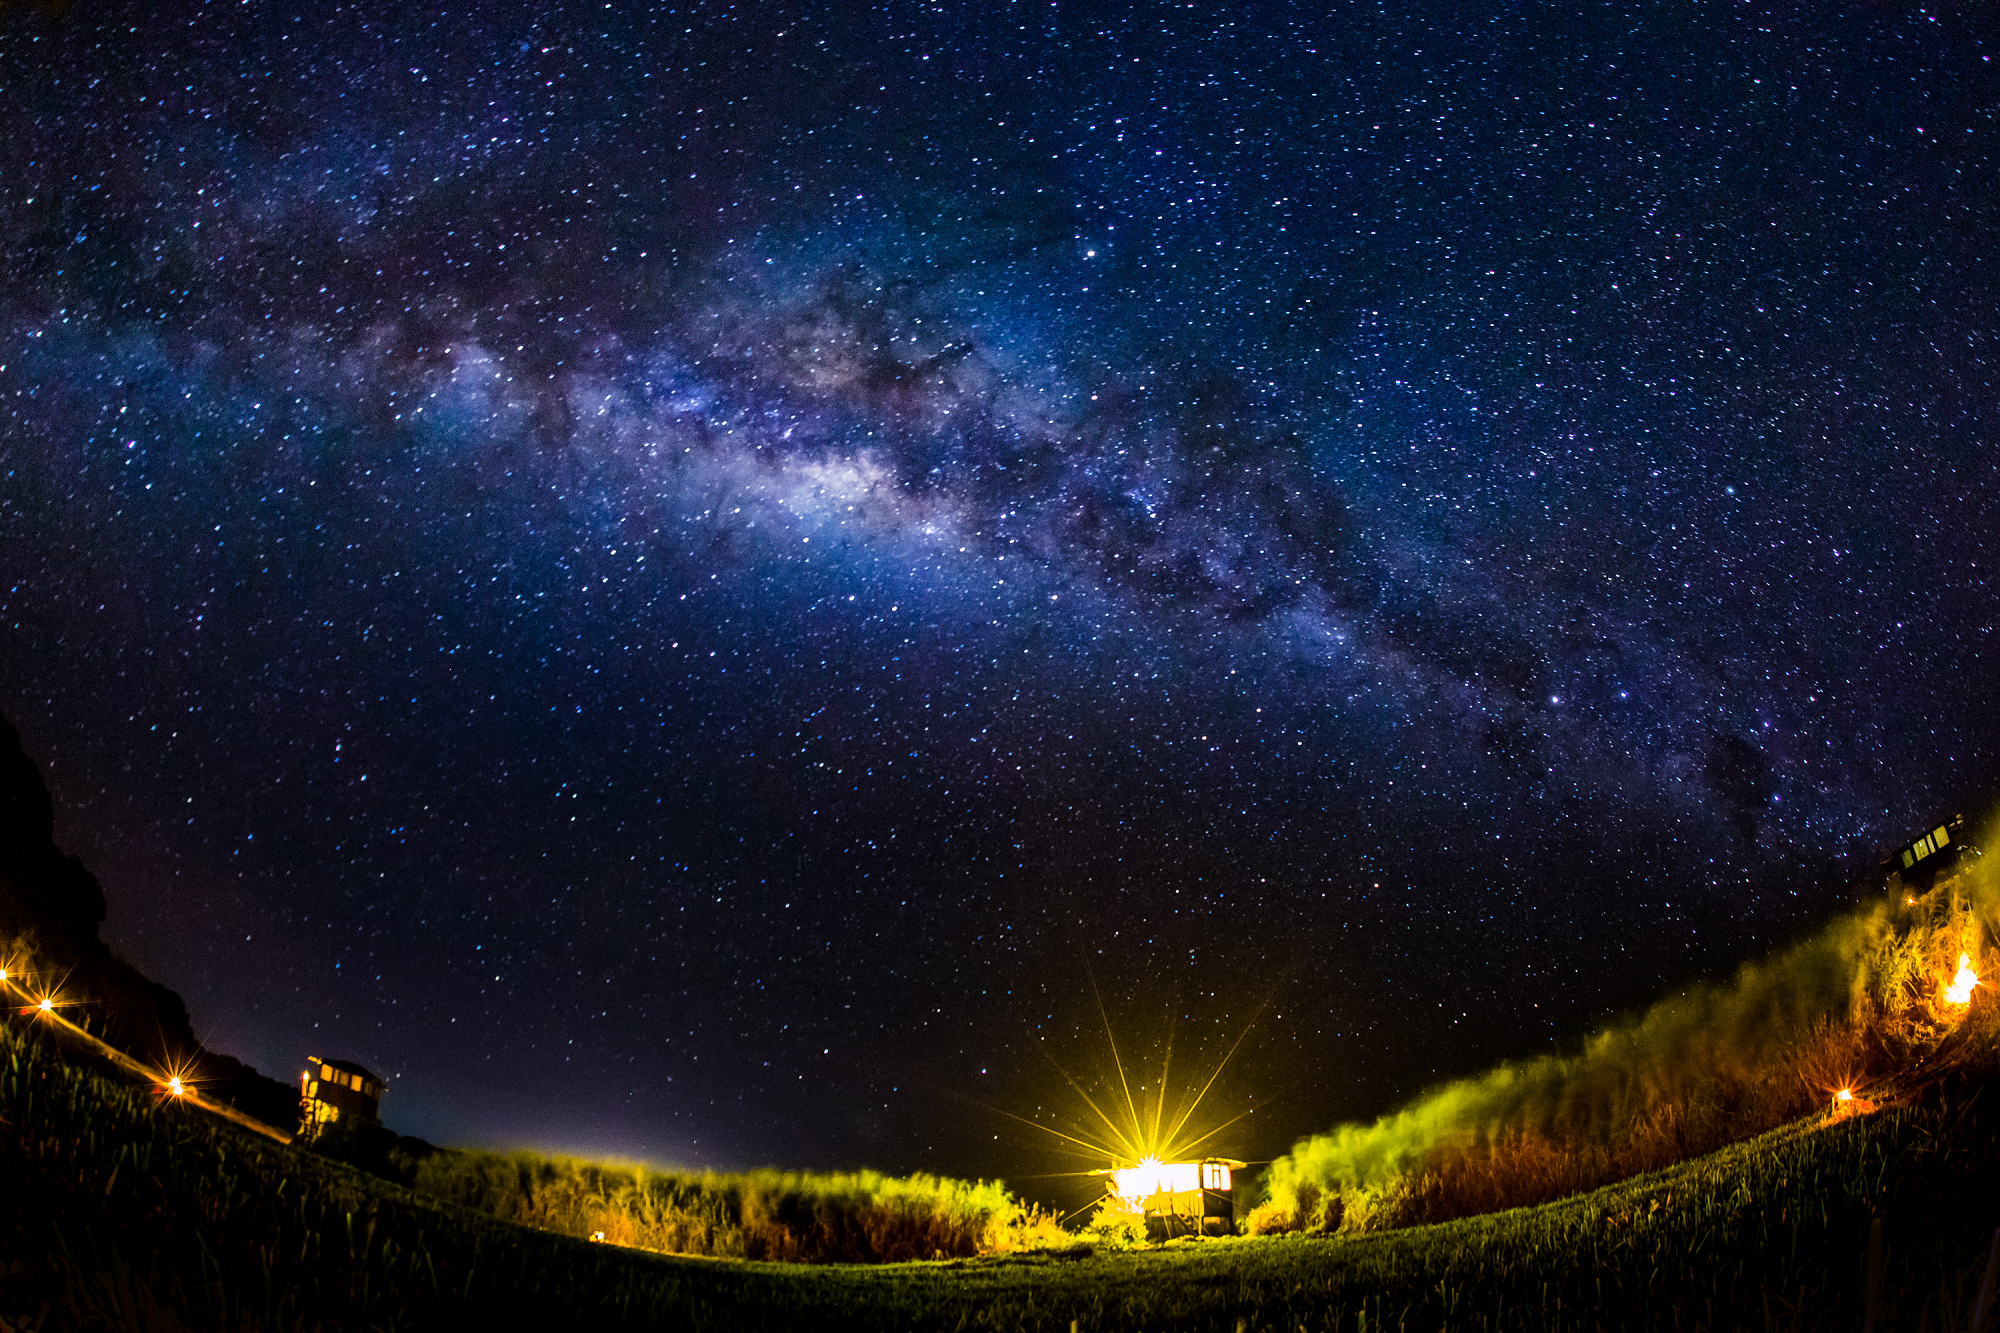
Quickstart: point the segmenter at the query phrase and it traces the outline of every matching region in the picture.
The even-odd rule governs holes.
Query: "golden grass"
[[[1883,1104],[1906,1099],[1965,1059],[1991,1049],[2000,1026],[2000,1001],[1983,985],[1966,1005],[1949,1003],[1944,990],[1965,954],[1984,978],[2000,977],[2000,899],[1983,874],[1953,878],[1915,901],[1873,903],[1847,914],[1810,939],[1742,969],[1730,983],[1697,988],[1591,1037],[1576,1055],[1545,1057],[1446,1085],[1368,1126],[1346,1126],[1301,1142],[1269,1172],[1270,1200],[1249,1213],[1248,1228],[1255,1234],[1377,1230],[1439,1221],[1547,1202],[1693,1158],[1832,1105],[1841,1088]]]
[[[875,1172],[811,1173],[768,1170],[739,1173],[675,1172],[537,1154],[442,1150],[419,1163],[413,1185],[416,1192],[510,1221],[581,1239],[667,1253],[793,1262],[881,1262],[967,1256],[981,1252],[1047,1242],[1035,1216],[1024,1212],[998,1182],[971,1182],[920,1175],[897,1178]]]

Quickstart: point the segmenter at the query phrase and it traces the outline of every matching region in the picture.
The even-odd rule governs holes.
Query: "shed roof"
[[[357,1075],[378,1085],[382,1085],[386,1082],[379,1076],[357,1063],[336,1059],[323,1059],[313,1055],[308,1059],[310,1063],[325,1065],[346,1073]]]

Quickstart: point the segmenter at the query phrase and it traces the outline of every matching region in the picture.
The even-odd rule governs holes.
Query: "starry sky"
[[[59,840],[104,881],[112,945],[186,996],[204,1038],[286,1080],[308,1054],[356,1059],[390,1078],[390,1125],[447,1143],[530,1143],[694,1164],[917,1169],[1033,1180],[1066,1162],[1025,1120],[1076,1125],[1075,1080],[1102,1090],[1106,1018],[1135,1068],[1203,1076],[1248,1032],[1197,1120],[1242,1115],[1208,1145],[1253,1160],[1452,1075],[1532,1052],[1791,936],[1848,900],[1878,854],[1941,809],[1985,808],[1995,775],[1996,349],[2000,20],[1989,6],[1896,4],[1092,5],[1082,3],[315,6],[174,1],[0,7],[0,693],[56,796]]]

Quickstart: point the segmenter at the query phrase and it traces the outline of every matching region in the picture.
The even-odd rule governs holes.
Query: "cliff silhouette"
[[[114,953],[99,937],[107,906],[98,881],[76,856],[66,854],[55,844],[52,800],[38,768],[23,749],[16,728],[0,717],[0,952],[26,954],[36,972],[59,979],[64,992],[85,1000],[74,1020],[108,1043],[155,1067],[185,1068],[204,1094],[289,1133],[297,1126],[298,1089],[266,1077],[232,1057],[204,1049],[196,1038],[183,997],[149,978]]]

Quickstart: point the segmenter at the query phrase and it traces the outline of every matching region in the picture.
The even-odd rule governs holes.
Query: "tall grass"
[[[1916,901],[1882,901],[1855,910],[1800,944],[1745,967],[1728,983],[1698,987],[1593,1036],[1574,1054],[1539,1058],[1445,1085],[1369,1125],[1350,1125],[1301,1141],[1266,1174],[1271,1200],[1250,1214],[1253,1231],[1367,1231],[1431,1222],[1552,1200],[1704,1154],[1828,1105],[1842,1087],[1879,1102],[1912,1095],[1921,1084],[1994,1044],[2000,1012],[1990,988],[1976,991],[1971,1005],[1949,1004],[1942,994],[1964,953],[1989,978],[2000,970],[1992,876],[1975,872],[1949,881]]]
[[[507,1220],[574,1237],[669,1253],[780,1261],[865,1263],[960,1257],[1002,1247],[1022,1211],[1000,1184],[917,1176],[894,1178],[870,1171],[821,1175],[770,1170],[733,1174],[668,1172],[538,1154],[442,1150],[416,1167],[416,1192]]]
[[[1966,1087],[1814,1133],[1793,1126],[1718,1155],[1549,1206],[1330,1242],[1299,1237],[1212,1241],[1092,1255],[1080,1249],[908,1265],[763,1264],[667,1257],[518,1227],[436,1201],[114,1084],[0,1016],[0,1327],[23,1329],[428,1329],[485,1325],[701,1333],[812,1329],[1032,1333],[1075,1326],[1084,1333],[1168,1328],[1217,1333],[1401,1327],[1501,1330],[1859,1328],[1865,1319],[1870,1227],[1884,1225],[1877,1328],[1964,1330],[1981,1280],[2000,1184],[2000,1118]]]
[[[1982,1277],[2000,1184],[2000,1112],[1976,1093],[1993,1075],[1950,1047],[1971,1025],[1937,1040],[1927,1065],[1953,1075],[1918,1104],[1823,1127],[1803,1121],[1719,1154],[1556,1204],[1369,1236],[1225,1240],[1092,1254],[1084,1247],[910,1265],[766,1264],[662,1256],[516,1226],[248,1134],[193,1109],[132,1089],[31,1021],[0,1014],[0,1327],[19,1329],[422,1329],[486,1325],[707,1333],[797,1329],[1025,1333],[1076,1327],[1084,1333],[1169,1328],[1218,1333],[1391,1327],[1531,1330],[1861,1327],[1868,1287],[1879,1285],[1876,1328],[1964,1330]],[[1871,1227],[1884,1232],[1879,1284],[1868,1283]]]

